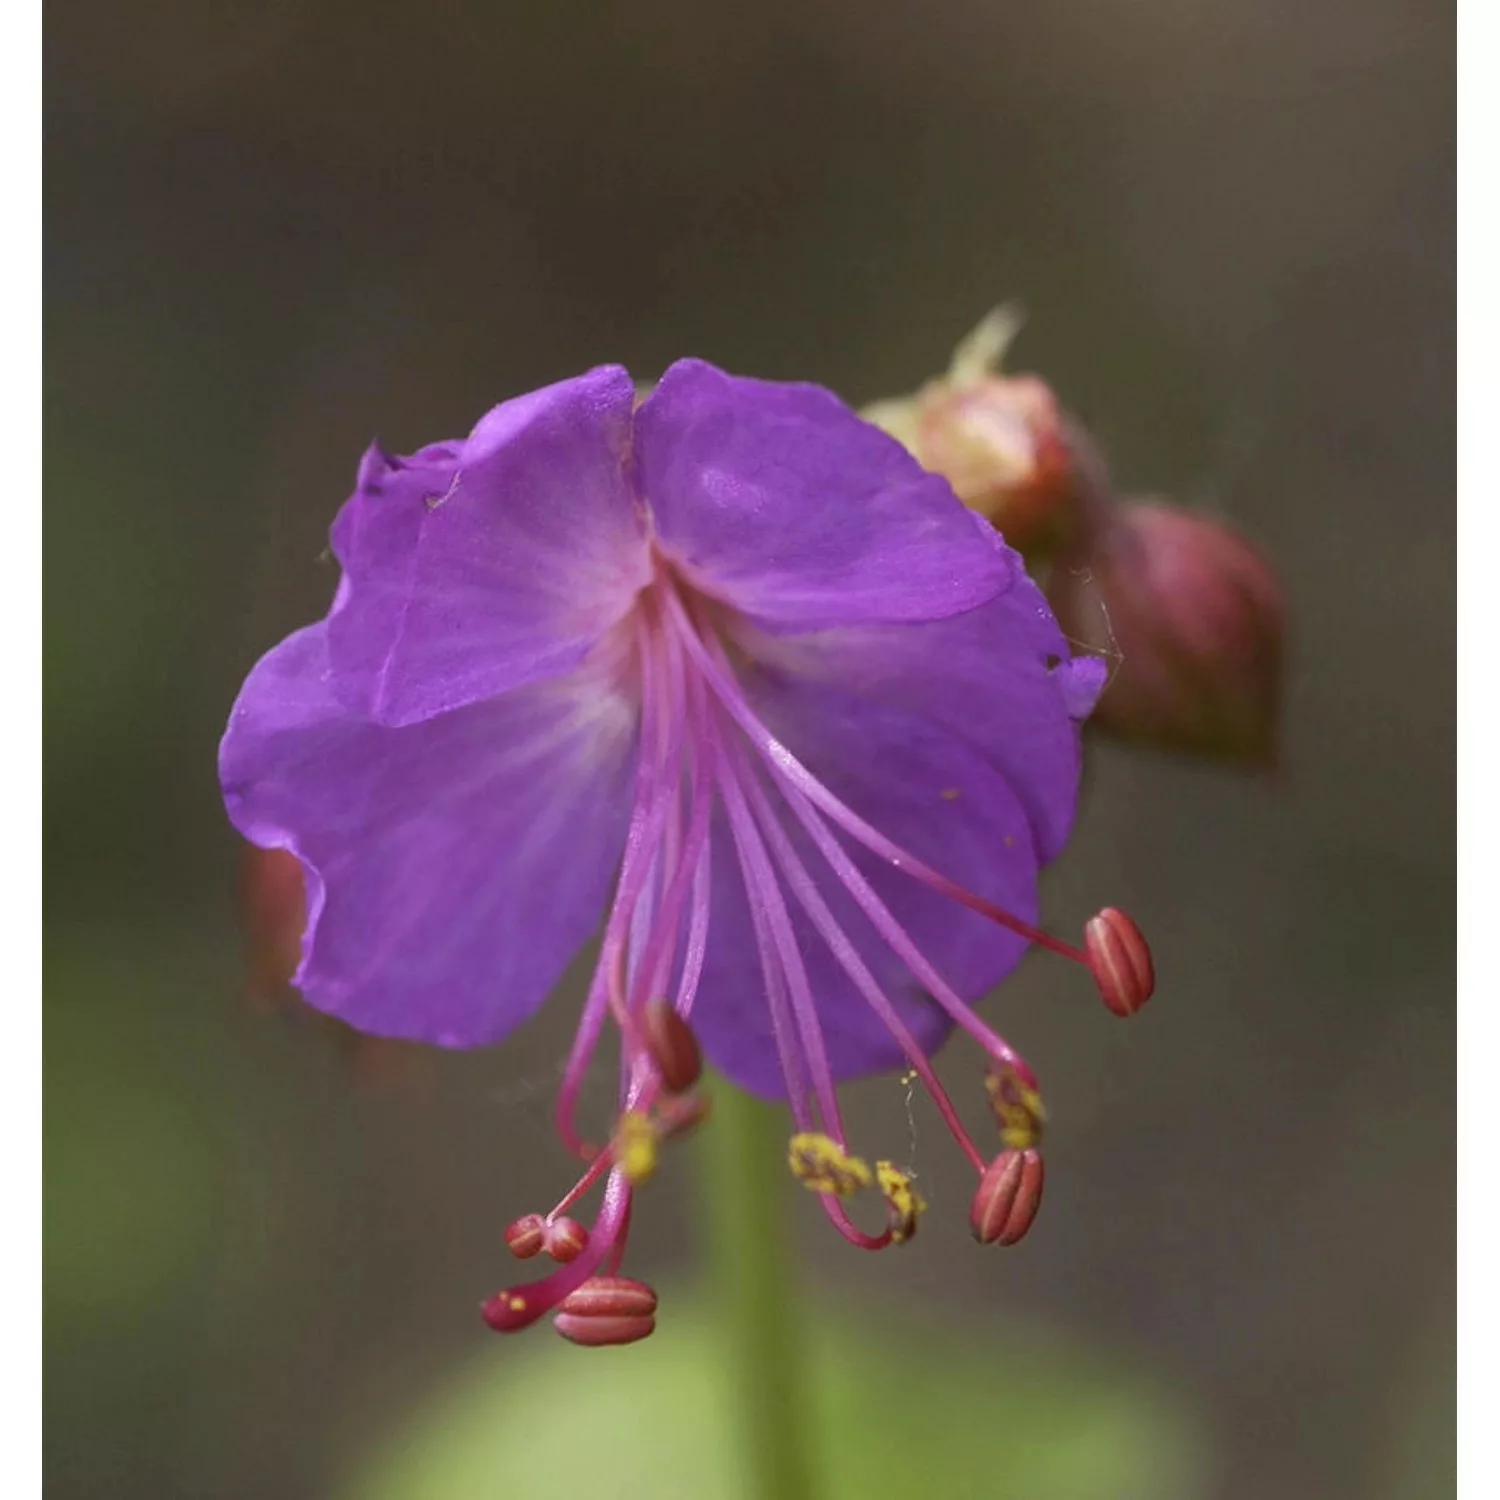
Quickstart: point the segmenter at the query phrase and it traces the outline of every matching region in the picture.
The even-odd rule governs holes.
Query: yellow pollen
[[[508,1300],[508,1304],[511,1311],[518,1312],[524,1311],[527,1305],[524,1297],[512,1295]]]
[[[1026,1150],[1040,1142],[1047,1116],[1045,1108],[1038,1092],[1024,1084],[1011,1069],[986,1073],[985,1085],[1000,1132],[1001,1142],[1009,1149]]]
[[[918,1216],[926,1210],[925,1200],[915,1191],[909,1174],[896,1167],[892,1162],[882,1160],[877,1162],[875,1170],[877,1183],[888,1204],[892,1243],[903,1243],[915,1233]]]
[[[794,1176],[810,1190],[816,1193],[848,1197],[872,1184],[872,1175],[868,1164],[860,1158],[851,1155],[832,1138],[822,1133],[806,1132],[790,1137],[788,1152],[788,1164]]]
[[[653,1121],[642,1111],[629,1110],[621,1115],[616,1128],[613,1148],[616,1161],[630,1185],[639,1187],[653,1175],[657,1164],[659,1133]]]

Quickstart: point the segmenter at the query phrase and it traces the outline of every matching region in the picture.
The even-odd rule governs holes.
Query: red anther
[[[505,1242],[513,1255],[520,1259],[531,1259],[546,1247],[547,1225],[540,1215],[533,1213],[522,1216],[508,1226],[504,1233]]]
[[[652,998],[643,1006],[640,1017],[642,1041],[660,1077],[663,1088],[668,1094],[679,1094],[692,1087],[701,1076],[702,1064],[700,1047],[691,1026],[665,998]]]
[[[1139,928],[1127,915],[1115,908],[1105,908],[1086,923],[1085,946],[1091,968],[1106,1006],[1117,1016],[1128,1017],[1136,1013],[1151,997],[1155,984],[1154,965],[1149,947]]]
[[[1036,1148],[1002,1151],[990,1164],[983,1175],[971,1205],[970,1219],[973,1236],[983,1244],[1013,1245],[1025,1236],[1034,1220],[1040,1205],[1044,1182],[1043,1158]]]
[[[554,1325],[559,1333],[574,1343],[593,1347],[631,1343],[646,1337],[655,1330],[656,1293],[645,1283],[627,1277],[599,1276],[589,1279],[562,1301]]]
[[[618,1346],[636,1342],[649,1336],[655,1329],[655,1316],[587,1316],[560,1312],[553,1320],[554,1326],[563,1337],[576,1344],[588,1347]]]
[[[565,1264],[574,1260],[588,1246],[588,1230],[574,1218],[561,1216],[543,1223],[543,1248],[553,1261]]]
[[[653,1289],[645,1283],[628,1277],[610,1276],[594,1276],[585,1281],[561,1302],[559,1312],[587,1317],[648,1316],[657,1311],[657,1297]]]

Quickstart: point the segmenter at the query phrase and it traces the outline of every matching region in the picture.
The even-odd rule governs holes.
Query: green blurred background
[[[1162,983],[1152,1010],[1126,1028],[1110,1024],[1064,966],[1029,962],[993,1006],[1044,1072],[1054,1113],[1047,1209],[1023,1248],[981,1253],[965,1233],[963,1165],[895,1079],[853,1090],[857,1128],[915,1154],[934,1210],[905,1252],[861,1258],[799,1209],[839,1493],[1403,1500],[1452,1493],[1452,183],[1451,11],[1419,0],[1168,0],[485,3],[481,0],[61,0],[47,9],[47,1461],[52,1492],[67,1499],[538,1496],[734,1494],[713,1394],[718,1351],[691,1289],[699,1270],[691,1161],[674,1161],[639,1218],[631,1265],[671,1290],[651,1344],[597,1355],[484,1334],[474,1304],[508,1273],[499,1231],[566,1180],[545,1116],[569,1018],[555,1008],[494,1054],[437,1058],[357,1054],[305,1016],[265,1014],[246,1000],[236,905],[238,853],[217,801],[214,747],[239,680],[260,651],[327,605],[326,528],[372,435],[400,450],[461,432],[495,400],[613,359],[646,379],[686,352],[756,375],[818,379],[858,402],[915,386],[989,305],[1017,297],[1031,310],[1016,365],[1043,372],[1104,441],[1125,489],[1162,491],[1229,516],[1266,547],[1286,578],[1295,634],[1284,774],[1274,785],[1099,747],[1076,840],[1048,877],[1048,913],[1063,930],[1117,900],[1153,935]]]

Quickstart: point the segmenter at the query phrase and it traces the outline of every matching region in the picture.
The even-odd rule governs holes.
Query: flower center
[[[707,1112],[696,1093],[700,1060],[691,1024],[711,935],[711,838],[728,836],[745,889],[768,1014],[794,1125],[787,1162],[847,1240],[874,1250],[911,1238],[924,1205],[907,1173],[888,1160],[869,1164],[849,1149],[819,1008],[792,918],[798,911],[905,1056],[981,1181],[971,1219],[986,1242],[1010,1243],[1024,1233],[1040,1197],[1039,1142],[1044,1114],[1036,1076],[1024,1059],[961,998],[915,943],[846,850],[847,840],[932,890],[1035,943],[1091,967],[1111,1010],[1129,1015],[1151,992],[1150,954],[1130,920],[1111,908],[1089,924],[1084,949],[1050,936],[963,887],[890,840],[822,784],[762,722],[740,684],[738,670],[775,647],[658,553],[653,578],[592,663],[640,708],[637,778],[622,860],[597,962],[559,1092],[555,1118],[562,1141],[588,1164],[580,1180],[547,1217],[518,1220],[507,1238],[518,1255],[546,1251],[563,1264],[540,1283],[500,1293],[486,1305],[485,1316],[496,1329],[512,1331],[561,1306],[577,1342],[629,1342],[654,1328],[653,1316],[608,1314],[578,1327],[581,1288],[616,1287],[635,1192],[655,1171],[659,1145],[695,1125]],[[837,917],[791,834],[798,828],[824,868],[935,1005],[982,1047],[987,1063],[986,1087],[1004,1150],[991,1161],[974,1142],[919,1041]],[[621,1039],[619,1112],[608,1144],[600,1148],[581,1137],[574,1119],[585,1075],[610,1021]],[[844,1200],[869,1188],[885,1201],[885,1228],[870,1234],[850,1219]],[[591,1231],[585,1232],[566,1212],[602,1179],[604,1201]]]

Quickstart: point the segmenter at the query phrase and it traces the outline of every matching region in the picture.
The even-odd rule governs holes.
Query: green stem
[[[786,1126],[780,1112],[720,1080],[715,1087],[713,1116],[700,1135],[704,1144],[705,1198],[710,1224],[712,1265],[732,1383],[731,1397],[740,1432],[748,1494],[756,1500],[810,1500],[806,1381],[788,1208],[789,1185],[785,1168]]]

